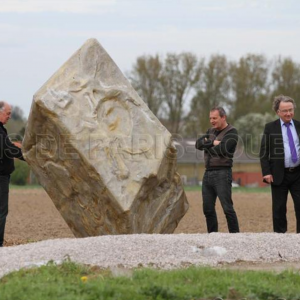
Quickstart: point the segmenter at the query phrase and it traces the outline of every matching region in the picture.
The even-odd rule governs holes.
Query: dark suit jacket
[[[24,160],[21,149],[20,149],[11,142],[7,134],[7,132],[5,128],[1,122],[0,123],[0,175],[10,175],[14,170],[14,158],[18,158],[22,160]]]
[[[284,167],[285,169],[284,160],[284,149],[282,133],[281,129],[281,125],[280,118],[276,120],[265,125],[264,133],[262,138],[260,152],[260,159],[262,171],[263,176],[269,175],[273,175],[273,185],[279,185],[282,183],[284,176]],[[296,120],[293,120],[297,134],[300,141],[300,122]]]

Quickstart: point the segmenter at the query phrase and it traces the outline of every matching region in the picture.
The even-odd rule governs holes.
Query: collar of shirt
[[[295,126],[294,125],[293,118],[290,122],[290,123],[294,129]],[[284,123],[280,117],[281,127],[285,124],[285,121]]]

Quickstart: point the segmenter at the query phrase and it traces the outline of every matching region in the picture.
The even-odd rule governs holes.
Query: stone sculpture
[[[188,205],[179,174],[176,171],[176,150],[172,143],[171,135],[147,107],[97,40],[90,39],[46,82],[34,96],[23,145],[24,156],[66,222],[76,237],[81,237],[111,234],[146,233],[172,233],[187,210]]]

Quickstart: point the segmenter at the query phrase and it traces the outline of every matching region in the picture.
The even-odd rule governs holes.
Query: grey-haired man
[[[0,247],[3,247],[4,241],[4,235],[7,213],[8,215],[8,201],[9,187],[10,175],[14,170],[14,158],[18,158],[24,160],[21,149],[13,144],[8,137],[6,128],[4,126],[9,120],[11,116],[11,106],[7,103],[3,101],[0,101]]]
[[[290,192],[294,202],[295,211],[297,222],[297,233],[300,233],[300,144],[300,122],[294,119],[295,102],[291,97],[280,95],[274,98],[273,109],[279,117],[278,119],[265,125],[263,136],[261,143],[260,156],[261,165],[264,182],[271,184],[272,196],[273,230],[278,233],[285,233],[287,230],[287,219],[286,215],[287,209],[287,200],[288,192]]]

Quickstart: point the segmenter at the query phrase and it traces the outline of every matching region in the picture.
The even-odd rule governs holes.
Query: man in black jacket
[[[265,125],[263,137],[261,142],[260,157],[263,179],[264,182],[271,184],[272,196],[273,230],[278,233],[285,233],[287,230],[287,220],[286,215],[287,209],[286,207],[289,190],[293,199],[297,223],[297,233],[300,233],[300,146],[299,140],[300,130],[300,122],[293,119],[295,106],[294,100],[287,96],[281,95],[274,98],[273,109],[280,118]]]
[[[207,229],[209,233],[218,231],[218,222],[215,208],[216,198],[218,197],[220,201],[227,220],[228,228],[230,233],[235,233],[239,232],[239,226],[231,195],[232,193],[232,171],[233,157],[236,147],[238,139],[238,135],[237,131],[234,127],[227,123],[225,110],[221,107],[216,107],[210,110],[210,122],[212,126],[206,133],[197,140],[196,147],[199,150],[204,150],[204,157],[206,170],[203,179],[202,185],[203,211],[206,217]]]
[[[9,187],[10,175],[14,170],[14,158],[18,158],[24,160],[21,149],[12,143],[7,135],[7,132],[4,126],[7,123],[11,116],[11,106],[7,103],[3,101],[0,101],[0,247],[3,247],[4,239],[4,235],[7,213],[8,215],[8,201]]]

